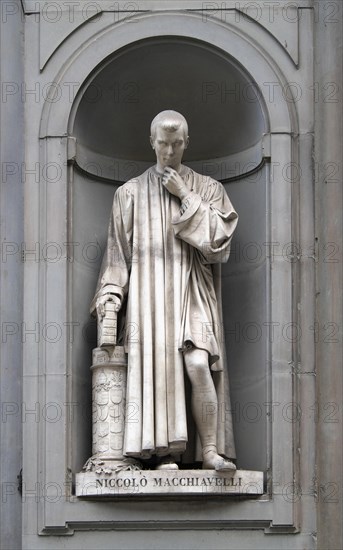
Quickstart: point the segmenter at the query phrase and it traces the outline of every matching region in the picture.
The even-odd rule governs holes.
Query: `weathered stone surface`
[[[332,330],[341,325],[341,295],[342,263],[334,248],[342,232],[340,144],[342,140],[340,120],[341,102],[341,37],[342,3],[337,0],[280,2],[217,2],[150,0],[146,2],[85,2],[58,3],[71,14],[75,6],[75,26],[64,18],[54,22],[58,1],[1,1],[3,53],[2,60],[4,135],[1,146],[4,172],[1,190],[4,240],[1,304],[3,328],[2,411],[2,547],[47,549],[62,546],[70,550],[84,548],[193,548],[342,548],[340,483],[341,470],[341,424],[338,410],[327,408],[341,404],[341,342]],[[110,204],[112,185],[84,177],[84,172],[65,168],[75,155],[67,154],[67,143],[76,138],[72,128],[77,106],[73,98],[115,52],[123,56],[121,49],[157,35],[202,44],[204,75],[208,60],[206,49],[228,57],[228,75],[233,74],[229,66],[239,66],[260,92],[264,106],[267,148],[263,169],[248,179],[226,183],[241,216],[239,241],[234,253],[242,258],[228,284],[233,291],[224,293],[224,305],[235,309],[234,295],[240,298],[240,315],[235,315],[230,349],[240,360],[232,363],[232,385],[242,468],[268,470],[268,491],[262,498],[198,496],[190,504],[185,496],[108,497],[104,499],[74,497],[70,480],[90,454],[90,388],[87,384],[90,350],[84,351],[87,303],[80,312],[67,306],[71,294],[76,303],[86,304],[94,268],[78,251],[97,241],[102,245],[104,232],[98,220],[106,220],[110,212],[97,200],[100,195]],[[225,77],[206,78],[223,110],[227,97],[236,101],[235,87],[227,86]],[[70,236],[74,257],[51,262],[44,253],[49,242],[65,251]],[[214,111],[183,86],[187,110]],[[261,264],[251,259],[250,251],[267,244],[270,262],[263,273]],[[258,355],[248,328],[262,328],[261,343],[268,343],[268,355]],[[111,84],[136,83],[138,63],[126,74],[115,72]],[[89,13],[99,4],[104,11],[99,18],[77,24],[77,8]],[[225,132],[236,138],[245,127],[234,123],[240,104],[237,100]],[[237,176],[231,156],[229,165],[218,161],[218,179]],[[112,14],[118,7],[134,10],[134,6],[152,12],[138,14],[133,24],[125,11]],[[121,93],[120,110],[133,113],[135,103],[125,103],[128,94]],[[283,256],[284,244],[294,242],[300,254]],[[45,328],[62,328],[62,337],[52,342]],[[57,101],[46,97],[52,82],[57,82]],[[17,475],[23,465],[22,498],[17,490]],[[61,175],[57,184],[46,167],[56,167]],[[20,289],[21,272],[25,274],[23,310]],[[239,156],[236,160],[243,169],[252,159]],[[207,14],[194,13],[194,8],[207,3]],[[56,420],[45,414],[48,409],[61,411]],[[181,83],[179,64],[170,74]],[[96,107],[88,103],[87,123]],[[293,326],[299,329],[295,337],[286,329]],[[146,105],[141,95],[137,110]],[[23,395],[19,386],[23,367]],[[93,161],[104,168],[100,156]],[[125,128],[118,124],[120,139]],[[23,462],[19,452],[23,440]],[[167,86],[161,77],[160,90]]]
[[[170,496],[184,495],[188,496],[199,495],[206,497],[210,495],[263,495],[263,472],[254,471],[238,470],[233,475],[220,473],[213,470],[178,470],[174,471],[152,470],[144,470],[140,471],[123,471],[119,473],[110,475],[103,473],[89,472],[76,474],[76,497],[109,497],[161,495]]]

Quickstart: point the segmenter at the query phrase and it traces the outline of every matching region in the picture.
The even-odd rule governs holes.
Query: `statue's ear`
[[[152,149],[155,149],[154,144],[154,140],[152,136],[150,136],[150,143],[152,147]]]
[[[185,149],[187,149],[189,144],[189,136],[187,136],[185,147]]]

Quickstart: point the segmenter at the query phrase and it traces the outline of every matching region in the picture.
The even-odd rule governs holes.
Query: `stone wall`
[[[1,266],[2,363],[1,370],[1,547],[5,549],[60,548],[292,548],[342,548],[341,515],[342,384],[341,371],[342,343],[342,255],[341,115],[342,103],[342,7],[341,2],[301,0],[292,3],[235,1],[215,2],[152,0],[141,2],[51,2],[25,0],[1,3],[1,155],[2,169],[1,202],[2,259]],[[75,494],[75,474],[90,446],[90,363],[82,347],[82,337],[76,334],[87,308],[75,314],[72,279],[81,271],[83,282],[93,277],[85,262],[77,262],[67,244],[83,231],[79,210],[75,216],[75,190],[93,198],[112,181],[87,174],[77,145],[88,120],[76,118],[87,87],[119,51],[143,40],[168,38],[198,44],[233,61],[259,91],[266,124],[258,151],[264,194],[259,193],[258,213],[263,217],[268,251],[258,297],[252,293],[252,301],[263,309],[262,321],[240,311],[241,327],[267,329],[255,381],[252,340],[256,332],[238,332],[247,342],[233,342],[231,349],[239,358],[233,377],[243,410],[256,392],[252,414],[266,401],[263,418],[252,427],[248,417],[235,423],[242,451],[247,458],[250,439],[256,447],[262,439],[265,452],[252,452],[249,464],[265,464],[265,493],[257,497],[152,497],[147,501],[134,496],[102,502],[78,498]],[[252,174],[238,174],[225,182],[242,203]],[[224,87],[222,75],[209,89],[224,105],[231,92]],[[229,165],[248,159],[251,149],[228,152]],[[244,296],[250,296],[249,277],[255,268],[246,255]],[[233,265],[225,275],[239,290],[239,269]],[[242,217],[254,222],[252,203]],[[130,113],[130,103],[122,101],[121,116]],[[19,495],[17,477],[24,467]],[[243,390],[238,387],[240,364]],[[198,110],[211,108],[200,101]],[[128,98],[124,88],[120,99]],[[75,234],[75,220],[81,223]],[[96,235],[98,221],[94,213]]]

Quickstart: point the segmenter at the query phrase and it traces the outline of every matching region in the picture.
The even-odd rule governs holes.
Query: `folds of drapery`
[[[218,448],[220,453],[230,458],[235,458],[224,342],[223,337],[220,286],[220,263],[227,261],[233,232],[237,223],[237,216],[221,184],[183,166],[181,174],[190,192],[180,207],[180,201],[165,189],[155,168],[151,168],[138,178],[131,180],[118,189],[115,195],[109,228],[107,248],[100,273],[96,294],[91,307],[93,312],[97,297],[107,293],[114,293],[127,301],[125,347],[128,354],[127,409],[124,444],[124,451],[127,456],[149,457],[154,454],[184,453],[188,439],[183,356],[182,351],[187,343],[208,351],[218,398]]]

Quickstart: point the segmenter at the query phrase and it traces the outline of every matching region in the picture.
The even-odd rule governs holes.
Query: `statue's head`
[[[165,110],[156,115],[151,124],[151,138],[154,139],[156,135],[156,130],[158,126],[168,132],[172,133],[182,128],[184,135],[184,139],[187,140],[188,136],[188,125],[186,120],[184,116],[180,113],[176,111],[170,110]]]
[[[170,166],[175,169],[180,165],[184,151],[187,147],[189,142],[187,121],[183,115],[173,110],[167,110],[159,113],[153,120],[151,124],[151,131],[150,142],[156,154],[158,164],[163,168]]]

